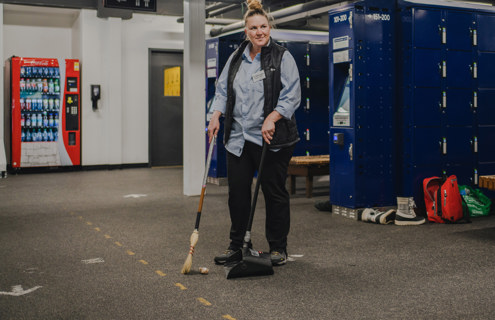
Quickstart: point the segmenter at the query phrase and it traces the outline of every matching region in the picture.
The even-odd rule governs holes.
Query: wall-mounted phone
[[[91,93],[92,107],[94,111],[97,109],[98,109],[98,100],[100,99],[100,95],[101,91],[100,85],[91,85]]]

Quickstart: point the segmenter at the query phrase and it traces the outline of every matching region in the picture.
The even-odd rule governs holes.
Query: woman
[[[251,206],[251,187],[254,174],[259,167],[263,141],[269,145],[270,149],[266,156],[261,184],[266,204],[266,217],[265,232],[271,254],[272,264],[277,265],[285,264],[287,260],[287,237],[290,227],[290,210],[289,195],[285,187],[287,175],[287,168],[295,146],[299,139],[294,114],[300,103],[301,90],[298,71],[294,59],[286,49],[276,44],[270,37],[271,27],[267,13],[263,9],[259,0],[248,0],[248,10],[244,16],[246,40],[229,58],[218,80],[215,97],[212,107],[214,111],[208,127],[209,138],[216,136],[220,127],[219,116],[224,115],[225,132],[224,141],[227,152],[227,170],[229,189],[229,208],[231,221],[230,244],[225,252],[214,259],[216,263],[223,264],[242,246]]]

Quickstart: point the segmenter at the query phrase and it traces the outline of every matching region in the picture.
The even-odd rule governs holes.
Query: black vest
[[[283,55],[286,49],[270,39],[270,44],[261,50],[261,67],[265,74],[265,79],[263,80],[264,90],[264,116],[265,118],[273,111],[277,104],[281,89],[282,89],[280,68]],[[235,103],[235,97],[233,87],[234,79],[238,71],[242,61],[242,55],[249,41],[245,40],[241,45],[233,54],[233,56],[228,73],[227,93],[227,97],[225,117],[225,123],[224,144],[226,144],[230,136],[233,119],[233,111]],[[296,121],[294,115],[288,120],[283,118],[275,123],[275,133],[271,141],[270,148],[282,148],[294,145],[300,140],[297,129]]]

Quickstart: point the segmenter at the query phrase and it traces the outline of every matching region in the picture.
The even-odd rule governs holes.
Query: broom
[[[212,154],[214,146],[216,141],[216,137],[212,137],[214,138],[210,144],[206,164],[201,193],[200,198],[199,206],[196,218],[195,228],[190,238],[190,247],[188,255],[181,271],[182,274],[186,274],[190,272],[192,264],[192,258],[194,250],[199,238],[199,226],[202,209],[205,192],[208,173],[211,161]]]

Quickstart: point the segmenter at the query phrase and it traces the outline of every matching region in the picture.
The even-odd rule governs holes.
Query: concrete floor
[[[291,260],[287,265],[276,268],[273,276],[226,280],[223,267],[214,265],[213,257],[228,246],[227,187],[208,184],[204,205],[199,240],[193,260],[193,273],[183,276],[180,271],[188,252],[189,238],[193,230],[199,198],[182,196],[182,170],[178,168],[143,169],[12,175],[0,181],[0,319],[303,319],[493,319],[495,315],[495,216],[474,219],[472,224],[444,225],[428,224],[412,227],[383,226],[354,221],[314,209],[314,201],[328,199],[328,180],[315,181],[315,198],[304,198],[304,180],[298,181],[297,194],[291,198],[292,226],[288,247]],[[263,232],[264,200],[260,195],[253,231],[253,242],[256,249],[267,250]],[[209,268],[209,275],[202,275],[197,271],[200,266]]]

